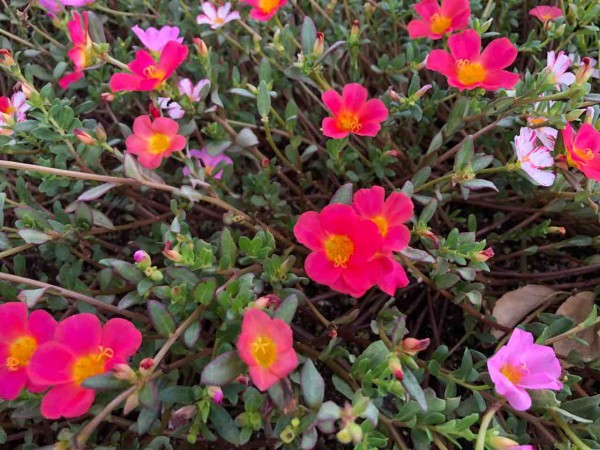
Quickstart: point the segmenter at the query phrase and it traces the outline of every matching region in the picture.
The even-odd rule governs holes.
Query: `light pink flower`
[[[182,108],[180,104],[166,97],[158,97],[158,105],[161,110],[166,112],[172,119],[181,119],[185,115],[185,111]]]
[[[544,186],[550,186],[554,183],[555,175],[552,171],[542,170],[543,169],[554,166],[554,161],[549,149],[547,147],[537,145],[536,140],[537,135],[532,129],[524,127],[520,129],[520,133],[514,140],[516,154],[520,164],[520,168],[524,171],[538,184]]]
[[[148,49],[152,52],[160,54],[168,42],[175,41],[181,44],[184,38],[179,36],[180,31],[178,27],[165,26],[160,29],[158,29],[151,27],[145,30],[136,25],[132,29],[132,30],[144,45]]]
[[[5,96],[0,97],[0,134],[8,135],[12,134],[12,130],[10,128],[16,123],[22,122],[26,120],[26,112],[30,109],[30,105],[27,103],[25,94],[21,91],[16,91],[10,98]]]
[[[515,328],[508,343],[504,346],[492,357],[488,359],[487,365],[491,378],[495,385],[496,392],[507,399],[510,405],[516,410],[523,411],[531,408],[532,400],[527,391],[545,389],[558,390],[562,389],[562,384],[558,379],[561,374],[561,366],[555,354],[554,350],[550,347],[534,344],[533,334]]]
[[[234,20],[240,20],[240,14],[236,11],[230,12],[231,4],[228,2],[217,8],[210,2],[201,3],[204,14],[198,15],[196,20],[198,24],[206,24],[210,25],[212,29],[217,29],[223,26],[227,23]]]
[[[180,80],[177,86],[179,90],[180,94],[185,95],[192,101],[197,102],[201,100],[202,96],[202,91],[205,86],[210,85],[210,80],[206,79],[199,80],[194,86],[190,78],[185,78]]]
[[[202,165],[204,168],[206,174],[211,176],[216,179],[222,179],[222,168],[217,172],[214,171],[218,164],[222,162],[226,165],[232,165],[233,163],[232,159],[225,154],[221,154],[216,156],[210,155],[206,149],[199,150],[195,149],[190,150],[190,156],[201,161]],[[185,176],[189,176],[190,172],[189,168],[185,167],[184,166],[183,173]]]
[[[561,50],[557,55],[553,50],[547,53],[547,69],[550,75],[549,82],[558,87],[562,84],[569,86],[575,82],[575,74],[566,72],[572,66],[572,60]]]

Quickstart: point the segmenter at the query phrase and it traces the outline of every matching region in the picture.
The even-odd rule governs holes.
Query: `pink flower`
[[[558,134],[558,131],[551,127],[545,126],[543,127],[532,128],[536,135],[543,145],[551,151],[555,150],[554,149],[556,138]],[[531,116],[527,118],[527,123],[529,127],[533,127],[547,121],[547,119],[543,117],[533,117]]]
[[[203,167],[206,175],[209,175],[216,179],[222,179],[222,168],[217,173],[215,170],[219,163],[224,163],[224,165],[232,165],[233,163],[231,158],[224,154],[214,156],[208,153],[208,152],[205,148],[201,150],[194,149],[190,151],[190,156],[201,161]],[[190,176],[190,168],[184,167],[183,172],[184,176]]]
[[[570,165],[580,170],[589,178],[600,182],[600,132],[591,125],[586,123],[583,124],[574,137],[573,133],[573,129],[568,121],[565,128],[562,132],[563,139],[567,154],[567,160]]]
[[[524,127],[520,129],[520,134],[514,138],[515,149],[518,160],[520,163],[520,168],[528,174],[534,182],[542,186],[550,186],[554,183],[555,175],[552,171],[542,170],[554,166],[554,160],[548,147],[536,145],[536,132],[532,129]]]
[[[319,213],[312,211],[306,212],[300,216],[294,228],[296,239],[312,251],[305,261],[305,269],[308,276],[315,281],[328,286],[340,292],[359,298],[379,280],[383,263],[387,264],[386,271],[390,270],[389,263],[376,260],[376,255],[381,248],[383,240],[375,222],[360,217],[351,206],[340,204],[330,204]]]
[[[543,5],[532,8],[529,12],[530,15],[534,16],[538,19],[545,24],[550,21],[555,20],[563,16],[562,10],[555,6],[551,6]]]
[[[518,442],[513,441],[513,440],[503,436],[494,436],[489,439],[489,444],[493,450],[535,450],[534,446],[528,445],[519,445]]]
[[[481,38],[475,30],[469,29],[453,35],[448,38],[449,53],[444,50],[433,50],[428,56],[426,65],[428,69],[440,72],[448,78],[449,85],[464,90],[469,90],[480,87],[492,91],[500,88],[511,89],[516,85],[519,79],[519,75],[503,69],[512,64],[516,58],[518,51],[508,38],[494,39],[481,53]]]
[[[53,341],[41,345],[30,360],[29,373],[32,381],[39,384],[51,385],[52,387],[42,400],[41,413],[45,418],[52,419],[78,417],[88,412],[95,398],[95,391],[81,386],[87,378],[108,372],[117,364],[124,364],[140,347],[142,339],[141,333],[129,322],[123,319],[110,319],[103,328],[98,318],[92,314],[84,313],[69,317],[58,324]]]
[[[578,68],[575,74],[576,83],[582,84],[588,81],[590,77],[596,78],[600,78],[600,75],[598,70],[594,68],[597,62],[595,59],[588,57],[582,57],[578,65]]]
[[[254,19],[260,21],[268,21],[275,15],[277,11],[287,3],[287,0],[241,0],[253,7],[250,12],[250,16]]]
[[[162,159],[170,156],[173,152],[181,150],[186,146],[186,139],[182,136],[177,134],[179,130],[179,126],[174,120],[162,117],[157,119],[152,122],[149,116],[144,115],[136,118],[133,125],[133,134],[127,137],[126,142],[126,147],[128,152],[138,156],[138,159],[141,165],[149,169],[155,169],[160,166]]]
[[[73,48],[69,50],[68,55],[75,67],[75,71],[67,74],[58,81],[59,85],[62,89],[67,89],[69,85],[84,77],[83,69],[91,65],[93,54],[93,45],[89,32],[89,24],[87,11],[81,15],[77,12],[73,13],[74,18],[68,22],[68,27],[70,38],[73,44]]]
[[[259,390],[265,391],[282,379],[288,376],[298,365],[298,358],[293,346],[293,335],[290,326],[281,319],[273,319],[260,309],[250,307],[243,316],[241,333],[237,342],[237,347],[240,358],[246,363],[251,380]]]
[[[30,108],[25,95],[21,90],[13,94],[10,98],[5,96],[0,97],[0,135],[10,135],[14,132],[10,128],[16,123],[22,122],[26,120],[26,113]]]
[[[575,74],[566,72],[572,66],[572,61],[562,50],[556,56],[554,50],[547,53],[547,69],[549,73],[549,82],[558,87],[562,84],[568,86],[575,82]]]
[[[206,85],[210,86],[210,80],[206,79],[200,80],[194,86],[191,79],[185,78],[180,80],[177,86],[181,95],[185,95],[192,101],[197,102],[201,100],[202,91]]]
[[[198,15],[196,20],[198,24],[206,24],[210,25],[212,29],[217,29],[223,26],[227,23],[234,20],[240,20],[240,14],[236,11],[230,12],[231,8],[231,4],[228,2],[217,8],[210,2],[201,3],[204,14]]]
[[[561,366],[552,348],[545,346],[534,344],[533,335],[520,329],[515,329],[508,343],[504,346],[492,357],[488,359],[487,365],[491,378],[494,382],[497,393],[505,397],[513,408],[520,411],[528,410],[531,406],[532,400],[526,390],[534,390],[545,389],[558,390],[562,389],[562,383],[557,380],[561,374]]]
[[[50,12],[46,13],[52,17],[56,15],[52,14],[58,12],[61,10],[62,6],[60,1],[56,0],[40,0],[39,5],[44,9]]]
[[[180,104],[166,97],[158,97],[158,105],[161,110],[166,112],[172,119],[181,119],[185,115],[185,111],[182,108]]]
[[[414,5],[415,10],[423,20],[415,19],[409,22],[408,27],[409,36],[412,39],[427,37],[434,40],[440,39],[445,35],[450,33],[467,27],[471,12],[468,0],[442,0],[442,4],[440,8],[437,0],[422,0]]]
[[[66,6],[81,7],[89,4],[94,3],[95,0],[60,0],[61,3]]]
[[[56,326],[56,321],[50,314],[42,310],[33,311],[28,317],[28,309],[24,303],[16,302],[9,302],[0,305],[0,322],[2,329],[0,336],[0,399],[13,400],[18,397],[22,389],[26,388],[35,393],[41,392],[48,387],[46,383],[34,383],[28,375],[28,367],[32,358],[38,347],[53,338]]]
[[[136,58],[128,64],[129,69],[134,73],[117,73],[112,76],[109,83],[110,87],[113,92],[124,91],[150,91],[162,87],[166,81],[186,58],[188,54],[188,48],[175,41],[169,41],[164,47],[160,55],[158,64],[149,53],[144,50],[139,50],[136,54]]]
[[[136,25],[131,29],[133,31],[147,49],[156,54],[160,54],[168,43],[171,41],[175,41],[180,44],[183,42],[184,37],[179,37],[180,29],[177,27],[165,26],[160,29],[158,29],[151,27],[145,30]]]
[[[402,340],[401,345],[402,350],[406,353],[410,355],[415,355],[419,352],[425,350],[429,346],[430,342],[430,338],[421,339],[421,340],[409,337]]]
[[[322,100],[334,116],[323,119],[322,130],[325,136],[335,139],[342,139],[353,133],[362,136],[375,136],[381,128],[381,123],[388,118],[388,111],[384,103],[378,99],[367,100],[368,93],[366,88],[355,82],[344,86],[341,97],[334,89],[322,93]]]
[[[485,262],[494,256],[494,251],[492,247],[489,247],[475,254],[475,258],[474,256],[475,261],[480,262]]]

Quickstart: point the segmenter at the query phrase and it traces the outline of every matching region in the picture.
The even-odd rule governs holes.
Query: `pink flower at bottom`
[[[480,87],[492,91],[502,88],[511,89],[519,82],[519,75],[504,69],[515,61],[518,51],[508,38],[501,38],[491,41],[483,51],[481,51],[481,38],[477,31],[470,29],[448,37],[449,53],[444,50],[438,49],[432,51],[427,58],[426,67],[430,70],[438,71],[447,77],[449,85],[462,90],[470,90]]]
[[[342,96],[334,90],[324,91],[321,98],[334,117],[323,118],[322,125],[322,131],[325,136],[335,139],[341,139],[346,137],[351,133],[361,136],[375,137],[381,128],[381,123],[388,118],[388,111],[384,103],[378,99],[367,100],[368,92],[366,88],[354,82],[343,87]]]
[[[293,346],[293,334],[289,325],[281,319],[273,319],[263,311],[257,308],[250,308],[245,313],[242,322],[241,333],[237,342],[237,347],[240,358],[246,363],[251,380],[259,390],[265,391],[282,379],[288,376],[298,365],[298,358]]]
[[[69,317],[58,324],[53,341],[47,342],[39,347],[31,359],[29,367],[29,376],[34,383],[53,386],[43,398],[41,405],[41,413],[45,418],[52,419],[78,417],[88,412],[95,398],[95,391],[80,385],[88,378],[108,372],[117,364],[125,364],[128,358],[138,351],[143,337],[133,324],[123,319],[111,319],[103,327],[95,314],[83,313]]]
[[[524,127],[520,129],[520,134],[514,138],[516,155],[520,164],[520,168],[530,176],[533,181],[542,186],[550,186],[554,183],[555,175],[552,171],[542,170],[554,166],[554,160],[548,148],[544,146],[537,145],[536,139],[539,137],[533,129]]]
[[[28,307],[22,302],[9,302],[0,305],[0,322],[2,329],[0,333],[0,399],[13,400],[18,397],[22,389],[26,388],[32,392],[41,392],[47,388],[47,384],[32,382],[28,374],[28,367],[32,357],[40,346],[53,338],[56,326],[56,321],[50,314],[42,310],[33,311],[28,318]]]
[[[534,344],[533,334],[519,329],[514,329],[509,341],[492,357],[488,359],[487,365],[491,378],[495,385],[496,392],[507,399],[509,403],[515,410],[524,411],[531,407],[532,401],[527,391],[545,389],[558,390],[562,389],[562,384],[558,379],[561,374],[561,366],[555,354],[554,350],[550,347]]]

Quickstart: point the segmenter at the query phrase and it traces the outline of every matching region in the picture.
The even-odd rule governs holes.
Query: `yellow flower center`
[[[14,106],[10,105],[5,109],[0,112],[10,115],[16,111],[16,108]]]
[[[279,0],[259,0],[259,9],[263,11],[265,13],[269,13],[278,7],[279,3]]]
[[[218,17],[214,20],[214,24],[218,24],[221,25],[225,23],[225,22],[224,18],[220,17]]]
[[[32,336],[22,336],[13,341],[9,347],[9,356],[6,360],[5,364],[9,371],[15,371],[22,367],[24,367],[28,365],[31,358],[37,347],[37,340]]]
[[[97,353],[87,355],[79,358],[76,361],[72,367],[72,376],[77,384],[81,384],[86,379],[106,372],[105,367],[105,363],[114,356],[114,351],[110,348],[99,346]]]
[[[212,166],[205,166],[204,170],[206,175],[212,175],[212,174],[214,167]]]
[[[567,151],[567,160],[570,165],[579,169],[583,165],[581,161],[574,161],[572,153],[578,156],[584,162],[588,161],[594,158],[594,155],[591,149],[587,148],[583,149],[580,149],[573,146],[572,151]]]
[[[268,336],[261,335],[257,337],[255,341],[251,345],[251,353],[255,360],[261,367],[268,368],[275,362],[277,354],[277,349],[275,344],[273,340]]]
[[[430,18],[431,26],[431,31],[437,34],[441,34],[445,33],[451,24],[451,19],[436,13]]]
[[[466,86],[472,85],[482,81],[486,79],[486,74],[485,70],[481,64],[476,62],[471,62],[465,59],[456,61],[456,65],[458,73],[458,78],[461,83]]]
[[[515,384],[519,383],[522,378],[523,374],[522,370],[519,368],[510,364],[506,364],[499,370],[511,383]]]
[[[164,152],[169,148],[170,144],[170,138],[164,134],[158,133],[150,137],[149,144],[149,150],[151,154],[160,154]]]
[[[328,259],[333,262],[335,267],[347,268],[347,264],[354,251],[354,243],[348,236],[342,235],[332,235],[325,241],[325,252]]]
[[[531,125],[539,125],[545,122],[546,122],[546,118],[542,117],[537,117],[535,118],[530,118],[529,120]]]
[[[358,132],[362,127],[356,114],[352,112],[348,111],[342,111],[337,117],[337,124],[340,129],[347,131]]]
[[[382,216],[376,216],[371,219],[377,226],[382,236],[384,237],[387,235],[388,231],[388,223],[386,219]]]
[[[147,77],[145,78],[162,80],[165,76],[165,72],[161,70],[154,65],[150,65],[143,70],[143,74]]]

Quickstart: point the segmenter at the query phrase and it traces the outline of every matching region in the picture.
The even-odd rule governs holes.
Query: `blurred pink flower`
[[[289,325],[281,319],[273,319],[262,310],[255,308],[249,308],[243,316],[241,333],[237,342],[237,347],[240,358],[246,363],[251,380],[259,390],[265,391],[282,379],[288,376],[298,365],[298,358],[293,346],[293,334]]]
[[[181,119],[185,115],[185,111],[182,108],[180,104],[166,97],[158,97],[157,102],[158,100],[158,105],[161,110],[166,112],[172,119]]]
[[[537,135],[535,131],[530,128],[522,127],[519,135],[514,138],[515,149],[517,157],[520,163],[520,168],[528,174],[535,183],[544,186],[550,186],[554,183],[555,175],[552,171],[542,170],[554,166],[554,160],[548,148],[544,146],[537,145],[536,140]]]
[[[367,100],[368,92],[366,88],[355,82],[344,86],[341,96],[336,90],[324,91],[321,98],[333,116],[322,120],[322,131],[325,136],[335,139],[342,139],[352,133],[361,136],[376,136],[381,128],[381,123],[388,118],[388,111],[384,103],[378,99]]]
[[[566,71],[572,66],[572,60],[561,50],[557,55],[553,50],[547,53],[547,69],[550,75],[548,81],[558,87],[562,84],[569,86],[575,82],[575,74]]]
[[[450,33],[467,27],[471,12],[468,0],[442,0],[441,8],[437,0],[422,0],[414,5],[414,9],[422,19],[415,19],[409,22],[408,27],[409,35],[411,39],[426,37],[435,40],[442,38],[445,35]]]
[[[200,160],[204,169],[206,175],[209,175],[216,179],[222,179],[222,168],[217,172],[214,171],[218,164],[222,162],[226,165],[233,165],[233,160],[223,153],[219,155],[214,156],[208,153],[209,152],[205,149],[200,150],[194,149],[190,151],[190,157]],[[186,176],[190,176],[190,171],[188,167],[183,167],[183,174]]]
[[[95,390],[80,386],[87,378],[108,372],[117,364],[123,364],[141,347],[142,335],[131,323],[123,319],[111,319],[103,327],[95,314],[83,313],[69,317],[58,324],[53,341],[40,345],[30,361],[29,374],[33,382],[53,386],[43,398],[41,405],[41,413],[45,418],[52,419],[78,417],[88,412],[95,398]]]
[[[480,87],[492,91],[502,88],[511,89],[519,82],[519,75],[504,69],[515,61],[518,51],[508,38],[501,38],[491,41],[482,52],[481,47],[481,38],[477,31],[470,29],[454,34],[448,38],[449,53],[444,50],[437,49],[432,51],[427,58],[426,67],[430,70],[438,71],[447,77],[449,85],[462,90],[470,90]]]
[[[28,368],[31,358],[40,346],[53,338],[56,326],[56,321],[50,314],[42,310],[37,310],[28,315],[28,308],[23,302],[10,302],[0,305],[0,324],[2,324],[2,331],[0,335],[0,399],[13,400],[17,398],[24,387],[33,392],[38,393],[43,391],[49,386],[44,383],[33,383],[28,374]]]
[[[254,19],[260,21],[267,21],[271,19],[277,12],[277,11],[287,3],[287,0],[242,0],[243,2],[248,4],[253,7],[250,12],[250,16]]]
[[[570,165],[580,170],[589,178],[600,182],[600,132],[588,123],[584,123],[575,135],[571,126],[568,121],[565,128],[562,132],[562,135],[567,155],[567,160]]]
[[[180,80],[177,86],[181,95],[185,95],[192,101],[197,102],[201,100],[202,91],[205,86],[210,85],[210,80],[206,79],[199,80],[194,86],[190,78],[185,78]]]
[[[145,47],[153,53],[160,54],[168,42],[175,41],[180,44],[183,42],[184,37],[179,37],[180,29],[177,27],[165,26],[159,29],[152,27],[145,30],[136,25],[132,29],[132,30],[140,40]]]
[[[558,390],[562,389],[562,384],[558,379],[561,374],[561,366],[555,354],[554,350],[550,347],[534,344],[533,334],[519,329],[514,329],[509,341],[492,357],[488,359],[487,365],[491,378],[495,385],[496,392],[507,399],[510,405],[518,411],[525,411],[531,407],[532,399],[526,390],[534,390],[545,389]]]
[[[159,167],[163,158],[168,158],[173,152],[181,150],[186,146],[186,139],[182,136],[177,134],[179,130],[179,125],[173,120],[169,118],[161,117],[153,121],[147,115],[136,117],[133,126],[133,134],[127,137],[126,142],[127,152],[136,155],[141,165],[149,169],[155,169]]]
[[[198,15],[196,20],[198,24],[206,24],[210,25],[212,29],[217,29],[223,26],[227,23],[234,20],[240,20],[240,16],[239,12],[235,11],[230,12],[231,8],[231,3],[228,2],[217,8],[210,2],[201,3],[204,14]]]
[[[538,19],[545,24],[550,21],[555,20],[563,16],[562,10],[555,6],[542,5],[532,8],[529,12],[530,15],[534,16]]]
[[[0,135],[11,135],[13,132],[10,128],[16,123],[22,122],[26,120],[26,113],[30,108],[25,95],[22,91],[16,91],[11,97],[3,96],[0,97]]]
[[[75,71],[64,75],[58,82],[61,89],[67,89],[69,85],[79,80],[85,76],[83,70],[91,64],[93,56],[93,43],[89,33],[89,24],[87,11],[84,11],[82,15],[77,12],[73,13],[73,19],[67,23],[70,37],[73,44],[73,48],[69,50],[68,55],[75,67]]]

